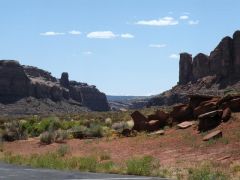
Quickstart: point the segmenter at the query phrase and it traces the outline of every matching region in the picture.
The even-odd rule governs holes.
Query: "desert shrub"
[[[112,124],[112,119],[110,118],[106,118],[105,121],[105,125],[110,127]]]
[[[58,155],[62,157],[66,155],[70,150],[68,145],[64,144],[60,145],[60,146],[57,151],[57,153],[60,154]]]
[[[113,135],[114,134],[114,130],[106,126],[102,126],[101,129],[102,136],[107,137],[109,137]]]
[[[226,176],[228,175],[225,175],[221,172],[214,170],[212,169],[214,168],[209,165],[205,164],[206,165],[202,165],[199,167],[194,169],[192,168],[188,170],[188,180],[226,180],[230,178]]]
[[[74,139],[75,138],[83,138],[85,136],[87,129],[87,127],[83,126],[77,126],[73,127],[70,131]]]
[[[44,144],[49,144],[53,143],[55,138],[55,134],[53,132],[47,131],[45,132],[43,132],[40,136],[40,142]]]
[[[60,128],[61,127],[61,123],[59,119],[60,118],[54,117],[47,117],[49,118],[45,118],[41,119],[41,121],[33,125],[33,131],[32,135],[33,133],[36,137],[37,136],[46,131],[54,131]]]
[[[68,137],[68,132],[65,130],[58,130],[54,132],[55,136],[54,139],[55,142],[60,143],[64,142],[64,139],[65,141]]]
[[[103,137],[102,125],[101,127],[101,125],[96,123],[92,123],[91,125],[90,123],[90,127],[87,129],[86,136],[89,137]]]
[[[25,130],[19,121],[15,120],[13,120],[13,121],[5,123],[4,124],[4,130],[2,132],[2,139],[6,141],[12,141],[17,140],[26,139],[28,138],[26,130]]]
[[[151,173],[153,166],[153,158],[149,156],[144,156],[146,157],[137,158],[133,158],[128,160],[127,163],[127,174],[134,175],[149,176]]]
[[[61,122],[61,129],[66,130],[73,128],[75,126],[79,126],[80,124],[80,122],[78,121],[67,121],[65,120]]]

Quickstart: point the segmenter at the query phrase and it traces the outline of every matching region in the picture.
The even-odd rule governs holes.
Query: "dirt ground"
[[[201,140],[206,133],[199,133],[195,125],[187,129],[169,128],[165,130],[165,135],[159,135],[149,136],[146,134],[141,134],[135,137],[127,137],[108,139],[110,138],[94,139],[87,139],[83,140],[75,139],[67,140],[66,143],[70,148],[70,152],[69,156],[83,156],[101,154],[109,154],[111,158],[114,162],[120,163],[134,156],[140,156],[149,155],[159,160],[162,166],[167,167],[176,167],[187,168],[205,161],[210,161],[224,167],[229,167],[233,164],[240,164],[240,113],[235,113],[230,121],[223,123],[212,131],[219,129],[223,131],[223,137],[213,141],[206,142]],[[39,139],[35,138],[29,138],[31,139],[5,143],[4,146],[4,151],[13,152],[11,153],[26,155],[56,151],[60,144],[54,143],[50,145],[42,145],[39,143]]]

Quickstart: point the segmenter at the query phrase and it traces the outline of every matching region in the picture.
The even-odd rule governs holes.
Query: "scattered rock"
[[[165,133],[165,131],[164,130],[160,130],[147,134],[151,136],[152,135],[164,135]]]
[[[142,131],[146,130],[147,124],[146,126],[147,118],[145,116],[138,111],[134,111],[131,115],[132,119],[133,119],[134,123],[133,129],[137,131]]]
[[[194,123],[190,121],[185,121],[181,123],[176,126],[181,129],[185,129],[192,126]]]
[[[227,122],[231,117],[231,109],[230,108],[226,108],[223,110],[222,117],[223,122]]]
[[[231,158],[231,155],[228,155],[217,159],[217,161],[220,161],[225,160]]]
[[[213,111],[217,109],[217,105],[216,107],[217,102],[207,101],[204,102],[199,105],[199,106],[194,109],[193,113],[195,118],[197,118],[199,115],[204,114],[208,112]]]
[[[222,137],[222,131],[218,130],[213,132],[212,132],[203,137],[203,141],[207,141],[213,139],[219,138]]]
[[[160,129],[161,121],[159,120],[150,120],[150,121],[146,123],[146,130],[149,131],[155,131],[159,129]]]
[[[214,96],[203,95],[197,94],[193,94],[195,95],[191,95],[187,96],[189,97],[189,106],[193,109],[194,109],[200,105],[202,103],[213,99],[214,98],[216,97]]]

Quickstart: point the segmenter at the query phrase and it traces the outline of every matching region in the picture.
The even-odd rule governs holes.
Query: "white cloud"
[[[179,59],[179,55],[177,54],[171,54],[169,57],[169,58],[174,59]]]
[[[83,34],[81,32],[76,30],[72,30],[72,31],[67,32],[72,35],[78,35]]]
[[[179,19],[184,20],[185,20],[189,19],[189,16],[185,15],[183,15],[179,17]]]
[[[118,36],[111,31],[94,31],[96,32],[91,32],[87,34],[87,38],[94,39],[92,38],[105,39],[110,39],[115,38]]]
[[[65,35],[65,33],[59,32],[47,31],[49,32],[40,33],[40,35],[45,36],[52,36]]]
[[[135,23],[135,24],[140,25],[155,26],[164,26],[177,25],[179,22],[172,17],[163,17],[163,18],[152,20],[141,20]]]
[[[188,21],[188,24],[191,25],[195,25],[199,24],[199,20],[197,20],[193,21],[195,20],[192,20]]]
[[[91,51],[84,51],[83,54],[86,55],[92,55],[94,53]]]
[[[166,44],[150,44],[149,47],[154,48],[162,48],[166,47]]]
[[[119,35],[122,37],[120,38],[129,38],[127,39],[131,38],[135,38],[133,37],[135,36],[129,33],[127,33]]]

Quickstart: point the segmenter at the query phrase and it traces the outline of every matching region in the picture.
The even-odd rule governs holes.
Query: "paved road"
[[[27,167],[25,166],[21,166],[11,165],[3,163],[0,162],[0,179],[15,180],[79,180],[129,180],[163,180],[164,178],[141,177],[135,176],[130,176],[111,174],[92,173],[78,172],[61,171],[57,170],[41,169]]]

